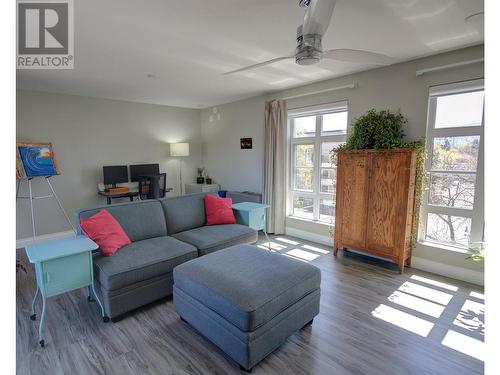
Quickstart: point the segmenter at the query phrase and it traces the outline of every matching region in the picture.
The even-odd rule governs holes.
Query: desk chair
[[[150,199],[164,198],[166,193],[166,173],[162,173],[158,175],[151,175],[139,176],[139,197],[141,200]]]

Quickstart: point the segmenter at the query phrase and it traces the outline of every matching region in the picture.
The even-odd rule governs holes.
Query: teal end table
[[[40,318],[39,333],[39,343],[42,348],[46,345],[43,336],[43,327],[47,298],[84,287],[88,287],[88,302],[94,301],[91,292],[99,304],[104,322],[108,322],[110,318],[105,315],[104,308],[95,291],[93,280],[93,272],[92,251],[97,249],[98,245],[87,237],[83,236],[75,236],[67,238],[37,243],[26,246],[26,253],[29,261],[35,265],[37,287],[32,304],[32,311],[31,320],[36,320],[36,315],[35,308],[39,293],[42,297],[42,309]]]
[[[253,229],[258,231],[262,230],[265,235],[268,242],[269,250],[271,250],[271,245],[266,229],[266,209],[270,207],[269,205],[259,203],[251,202],[240,202],[232,205],[233,210],[237,223],[240,224],[245,225]]]

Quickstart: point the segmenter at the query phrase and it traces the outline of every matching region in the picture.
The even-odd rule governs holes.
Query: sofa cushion
[[[196,247],[199,251],[200,256],[238,244],[244,244],[255,243],[257,240],[257,231],[246,226],[238,224],[224,224],[226,225],[204,226],[175,234],[172,236],[179,240],[190,244]]]
[[[199,227],[204,226],[206,218],[204,198],[206,194],[192,194],[176,197],[160,199],[163,208],[168,230],[168,235],[172,235],[184,231]]]
[[[321,274],[318,268],[307,263],[249,245],[238,245],[190,261],[178,266],[174,270],[174,287],[181,290],[221,316],[241,330],[246,331],[253,331],[266,323],[285,310],[311,293],[317,292],[320,287]]]
[[[166,223],[161,204],[155,200],[142,201],[132,202],[102,206],[89,209],[82,209],[76,211],[75,223],[81,233],[81,229],[79,225],[80,219],[87,218],[95,214],[104,209],[108,211],[119,223],[132,242],[138,241],[161,236],[166,236],[167,232]]]
[[[186,243],[181,242],[171,237],[163,236],[134,242],[120,249],[111,257],[106,257],[99,254],[94,255],[94,276],[102,287],[108,290],[115,290],[141,281],[146,280],[171,272],[175,266],[197,257],[197,249]]]

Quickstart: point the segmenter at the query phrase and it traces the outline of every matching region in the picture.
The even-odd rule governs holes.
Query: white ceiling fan
[[[392,59],[385,55],[363,50],[349,49],[334,49],[323,51],[322,44],[322,38],[328,28],[336,2],[336,0],[299,0],[300,7],[307,9],[304,18],[303,24],[297,28],[297,46],[294,52],[288,56],[280,57],[234,70],[222,74],[225,75],[236,73],[253,69],[280,61],[290,59],[295,59],[296,63],[300,65],[311,65],[317,63],[323,58],[347,62],[353,62],[362,64],[381,65],[389,65],[393,63]]]

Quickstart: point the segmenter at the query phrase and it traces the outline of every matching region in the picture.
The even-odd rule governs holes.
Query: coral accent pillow
[[[131,243],[130,239],[116,219],[106,210],[101,210],[100,212],[88,218],[80,220],[80,225],[84,233],[99,245],[100,252],[106,256],[111,256],[120,248]]]
[[[206,221],[206,225],[234,224],[236,223],[232,208],[232,198],[223,198],[212,195],[206,195],[205,198]]]

